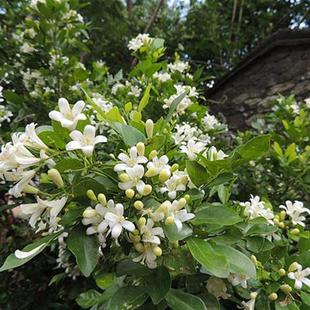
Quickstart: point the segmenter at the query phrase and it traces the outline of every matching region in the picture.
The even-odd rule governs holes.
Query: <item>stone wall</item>
[[[224,115],[228,124],[233,128],[244,129],[250,121],[252,116],[263,113],[270,110],[270,101],[279,94],[286,95],[295,94],[298,99],[305,99],[310,97],[310,44],[303,45],[289,46],[281,46],[275,47],[266,53],[258,57],[236,73],[227,79],[214,91],[207,95],[208,103],[212,112],[217,114],[220,113]]]

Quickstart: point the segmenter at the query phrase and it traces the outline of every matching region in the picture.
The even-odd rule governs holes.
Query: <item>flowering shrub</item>
[[[0,157],[0,173],[3,180],[12,184],[9,194],[23,201],[20,206],[21,214],[40,237],[23,249],[18,249],[6,259],[0,270],[7,271],[25,264],[50,246],[56,243],[59,251],[58,264],[65,271],[53,277],[52,282],[57,282],[67,275],[73,280],[83,276],[94,279],[89,285],[97,285],[76,298],[80,307],[96,309],[135,309],[141,306],[152,309],[231,309],[236,306],[246,309],[298,309],[310,303],[310,268],[309,231],[306,226],[306,217],[310,212],[301,201],[287,200],[279,203],[254,195],[240,201],[236,195],[231,199],[232,190],[249,163],[259,160],[269,152],[270,134],[259,135],[241,144],[232,151],[220,150],[219,145],[225,146],[220,134],[227,129],[201,103],[199,70],[191,74],[189,64],[177,58],[171,63],[161,60],[164,53],[163,40],[144,35],[139,35],[127,45],[137,59],[137,63],[125,79],[121,74],[108,77],[108,82],[82,83],[80,89],[85,99],[73,103],[61,97],[55,110],[49,112],[50,123],[42,126],[31,123],[26,126],[24,131],[12,133],[12,141],[2,146]]]

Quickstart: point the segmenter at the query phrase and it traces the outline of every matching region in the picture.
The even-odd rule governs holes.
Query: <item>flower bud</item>
[[[251,258],[251,260],[254,264],[256,267],[257,263],[257,259],[255,255],[251,255],[250,260]]]
[[[294,262],[289,266],[288,271],[289,272],[293,272],[297,270],[299,266],[300,265],[296,262]]]
[[[141,237],[138,235],[136,235],[130,234],[130,238],[132,242],[136,243],[140,241],[141,241]]]
[[[175,163],[175,164],[172,165],[170,169],[171,171],[172,172],[177,171],[179,169],[179,165]]]
[[[146,130],[147,137],[150,139],[153,137],[153,133],[154,125],[153,121],[150,119],[149,118],[146,122],[145,126]]]
[[[280,286],[280,288],[285,294],[289,294],[292,290],[292,287],[291,286],[287,284],[284,284]]]
[[[285,228],[285,223],[284,222],[280,222],[277,226],[280,228],[283,228],[281,229]]]
[[[146,186],[145,184],[143,191],[143,195],[145,196],[149,195],[152,191],[152,186],[148,184]]]
[[[292,229],[290,232],[292,235],[298,235],[300,232],[301,231],[297,228]]]
[[[143,202],[139,200],[138,200],[134,202],[134,208],[138,210],[142,210],[144,206]]]
[[[146,219],[143,217],[141,217],[138,221],[137,223],[139,228],[143,227],[146,223]]]
[[[152,177],[156,175],[157,174],[157,170],[153,167],[151,168],[150,168],[146,171],[145,176],[148,177]]]
[[[100,193],[98,196],[98,200],[102,206],[105,206],[107,202],[106,197],[103,193]]]
[[[23,188],[23,192],[25,193],[32,194],[37,194],[39,191],[39,189],[35,187],[28,184]]]
[[[180,198],[178,202],[178,209],[181,209],[186,205],[187,201],[185,198]]]
[[[185,194],[187,195],[184,195],[184,199],[185,198],[187,202],[189,202],[191,198],[189,194]]]
[[[273,221],[276,226],[279,226],[279,222],[280,223],[278,219],[276,218],[274,218]]]
[[[170,176],[170,173],[166,170],[165,169],[161,171],[159,175],[159,181],[163,183],[164,182],[168,180]]]
[[[62,188],[64,185],[63,179],[62,178],[58,170],[54,168],[48,171],[48,175],[49,177],[54,183],[58,188]]]
[[[135,191],[131,189],[127,189],[125,192],[126,196],[130,199],[132,199],[134,197],[135,193]]]
[[[162,255],[162,249],[158,246],[154,246],[152,250],[155,255],[159,257],[160,256]]]
[[[88,208],[84,210],[83,215],[84,218],[91,218],[97,215],[97,214],[96,210],[95,210],[91,208]]]
[[[122,173],[118,176],[120,181],[123,182],[128,182],[129,180],[130,179],[128,174],[126,173]]]
[[[97,198],[93,190],[89,189],[90,190],[87,190],[86,194],[89,199],[93,201],[97,201]]]
[[[170,225],[174,223],[174,218],[171,216],[170,216],[166,218],[165,223],[165,224]]]
[[[151,160],[157,156],[158,154],[159,153],[155,150],[152,150],[149,155],[149,160]]]
[[[286,275],[286,271],[282,268],[278,270],[279,277],[280,276],[282,277]]]
[[[142,243],[140,242],[136,242],[138,243],[134,243],[134,247],[137,252],[139,253],[143,253],[144,251],[144,247]]]
[[[286,216],[286,212],[283,210],[279,213],[279,217],[280,221],[284,221]]]
[[[257,292],[251,292],[250,295],[251,300],[252,299],[256,299],[257,295],[258,295]]]
[[[140,142],[136,144],[137,151],[140,156],[144,156],[145,148],[145,147],[144,143]]]
[[[278,296],[274,291],[273,293],[272,293],[268,296],[269,300],[273,301],[277,300]]]

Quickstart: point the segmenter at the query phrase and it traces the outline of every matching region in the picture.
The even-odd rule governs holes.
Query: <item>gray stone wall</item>
[[[241,129],[245,128],[253,116],[270,110],[270,101],[279,94],[286,95],[295,94],[297,99],[305,99],[310,97],[310,45],[299,45],[295,46],[286,46],[276,47],[270,51],[254,60],[235,75],[231,77],[212,94],[206,98],[212,112],[218,114],[223,114],[231,128],[236,128]]]

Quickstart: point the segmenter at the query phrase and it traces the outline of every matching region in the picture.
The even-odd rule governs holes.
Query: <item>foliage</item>
[[[0,156],[1,178],[10,184],[9,194],[21,201],[20,211],[39,236],[34,242],[8,256],[1,267],[1,271],[11,273],[13,268],[23,268],[23,264],[37,257],[49,247],[58,247],[58,264],[66,270],[52,278],[52,282],[61,283],[67,277],[84,279],[79,288],[86,288],[75,301],[83,309],[126,309],[130,308],[171,309],[230,309],[237,306],[252,309],[277,309],[283,306],[302,310],[308,302],[309,288],[309,231],[306,225],[306,217],[310,210],[300,201],[277,201],[278,197],[244,197],[235,190],[245,185],[243,180],[252,162],[265,162],[270,150],[270,141],[275,138],[273,133],[251,135],[251,139],[246,138],[231,150],[221,137],[227,128],[215,118],[202,103],[201,88],[201,69],[191,73],[189,63],[180,60],[177,54],[172,63],[164,59],[164,40],[140,34],[127,44],[136,60],[135,65],[128,74],[119,73],[112,75],[105,71],[91,82],[87,80],[81,81],[76,93],[88,103],[81,100],[72,105],[63,97],[58,100],[58,107],[48,113],[50,120],[40,127],[31,122],[21,131],[12,134],[12,141],[3,145]],[[307,126],[302,125],[296,141],[302,145]],[[300,122],[287,120],[284,124],[288,129],[298,127]],[[306,110],[299,116],[308,114]],[[219,144],[225,151],[219,150]]]

